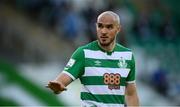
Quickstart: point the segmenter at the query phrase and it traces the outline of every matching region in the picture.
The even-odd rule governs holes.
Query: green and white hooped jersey
[[[124,106],[125,100],[125,87],[127,83],[134,83],[135,81],[135,63],[133,55],[130,49],[128,49],[118,44],[116,44],[114,50],[111,52],[106,52],[99,46],[97,41],[95,41],[83,46],[78,48],[73,54],[71,58],[64,69],[63,73],[65,73],[70,76],[73,80],[79,78],[82,84],[83,84],[81,92],[81,102],[82,106],[87,106],[87,107],[91,106],[100,107],[117,107]]]

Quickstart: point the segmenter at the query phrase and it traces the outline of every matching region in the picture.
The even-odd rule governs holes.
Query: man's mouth
[[[109,38],[106,36],[102,36],[99,38],[104,39]]]
[[[105,42],[106,40],[107,42],[108,37],[101,37],[101,41]]]

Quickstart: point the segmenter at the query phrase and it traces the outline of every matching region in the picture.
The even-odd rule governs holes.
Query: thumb
[[[67,89],[62,83],[61,85],[61,89],[62,91],[66,91]]]
[[[62,91],[66,91],[68,89],[63,85],[61,85],[60,89],[55,91],[54,89],[54,93],[56,94],[60,94]]]

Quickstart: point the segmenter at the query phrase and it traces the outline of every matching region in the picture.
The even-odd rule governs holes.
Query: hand
[[[50,81],[46,87],[51,89],[55,94],[58,94],[62,92],[63,91],[67,90],[65,86],[61,83],[57,81]]]

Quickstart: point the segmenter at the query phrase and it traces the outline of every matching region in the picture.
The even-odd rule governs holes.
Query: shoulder
[[[125,56],[127,56],[130,57],[131,60],[134,60],[134,54],[133,54],[132,49],[123,46],[119,44],[116,44],[116,51],[118,51],[118,52],[123,52]],[[125,52],[125,53],[124,52]],[[126,55],[125,54],[126,54]]]
[[[94,42],[91,42],[85,45],[78,47],[73,54],[73,56],[75,55],[78,56],[76,55],[80,56],[83,56],[84,54],[84,50],[87,49],[93,49],[98,46],[96,46],[96,41],[92,41]]]
[[[82,50],[87,49],[96,50],[97,46],[97,41],[93,41],[85,45],[79,47],[77,50],[84,51]]]
[[[121,45],[117,43],[116,46],[116,48],[117,46],[116,51],[125,51],[132,52],[132,50],[131,49]]]

